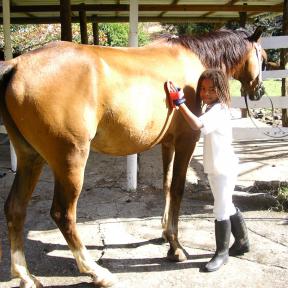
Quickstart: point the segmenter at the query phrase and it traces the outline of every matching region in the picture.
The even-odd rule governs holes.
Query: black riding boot
[[[214,255],[210,261],[204,266],[203,271],[208,272],[212,272],[218,270],[222,265],[227,263],[229,256],[228,249],[229,251],[229,245],[231,230],[231,225],[230,218],[229,220],[217,221],[215,221],[215,229],[216,247],[216,251]]]
[[[231,231],[235,239],[234,243],[229,250],[229,255],[231,256],[235,256],[242,255],[247,252],[249,252],[250,248],[248,237],[248,235],[246,225],[243,217],[239,209],[237,208],[236,207],[237,211],[234,215],[230,216],[231,226]]]

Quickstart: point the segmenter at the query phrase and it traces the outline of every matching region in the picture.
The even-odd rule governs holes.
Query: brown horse
[[[256,44],[262,32],[258,29],[251,36],[244,32],[220,31],[200,37],[166,38],[152,45],[141,48],[114,48],[80,45],[67,42],[56,42],[0,64],[0,107],[5,126],[16,151],[18,161],[16,175],[8,198],[5,204],[5,210],[10,238],[12,275],[21,279],[21,287],[43,287],[29,272],[26,263],[23,247],[23,228],[27,206],[44,163],[48,163],[54,173],[55,183],[53,203],[51,209],[51,215],[64,236],[76,259],[80,271],[91,275],[96,285],[107,287],[114,282],[113,276],[108,270],[97,265],[90,256],[80,238],[76,228],[76,207],[83,183],[84,171],[90,148],[96,151],[114,155],[125,155],[141,152],[161,143],[163,158],[164,189],[166,204],[163,219],[163,234],[170,243],[169,258],[179,262],[186,259],[185,253],[178,240],[178,220],[180,205],[183,193],[187,168],[200,133],[192,131],[179,113],[169,107],[167,94],[163,89],[168,78],[183,87],[188,106],[195,114],[200,112],[200,106],[195,99],[195,88],[201,72],[209,67],[217,67],[223,69],[228,75],[240,80],[243,88],[251,98],[261,96],[258,92],[261,82],[260,72],[262,49]]]

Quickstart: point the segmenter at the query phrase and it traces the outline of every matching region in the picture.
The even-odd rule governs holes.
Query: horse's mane
[[[230,30],[220,30],[197,36],[191,36],[187,35],[183,36],[165,35],[160,36],[158,44],[163,43],[167,45],[181,45],[195,53],[206,68],[217,68],[222,69],[225,67],[227,72],[230,74],[235,70],[236,66],[245,60],[245,56],[249,50],[249,41],[248,39],[249,35],[247,31],[243,30],[238,30],[234,31]],[[157,39],[155,43],[157,46]]]

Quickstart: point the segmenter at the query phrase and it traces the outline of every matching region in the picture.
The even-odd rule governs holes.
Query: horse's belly
[[[96,134],[91,143],[91,148],[95,151],[113,155],[127,155],[141,152],[149,149],[160,142],[168,128],[171,121],[172,114],[167,109],[164,113],[157,115],[157,117],[145,120],[138,116],[133,119],[127,119],[127,121],[116,122],[115,119],[105,119],[99,123]]]

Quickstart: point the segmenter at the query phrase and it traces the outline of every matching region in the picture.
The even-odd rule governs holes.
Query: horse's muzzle
[[[265,90],[265,88],[262,82],[258,84],[256,88],[254,93],[248,94],[250,100],[255,101],[260,100],[262,96],[266,93]]]
[[[261,82],[251,91],[249,88],[248,92],[243,85],[241,88],[241,95],[247,95],[251,101],[257,101],[261,99],[261,98],[265,93],[265,88],[262,82]]]

